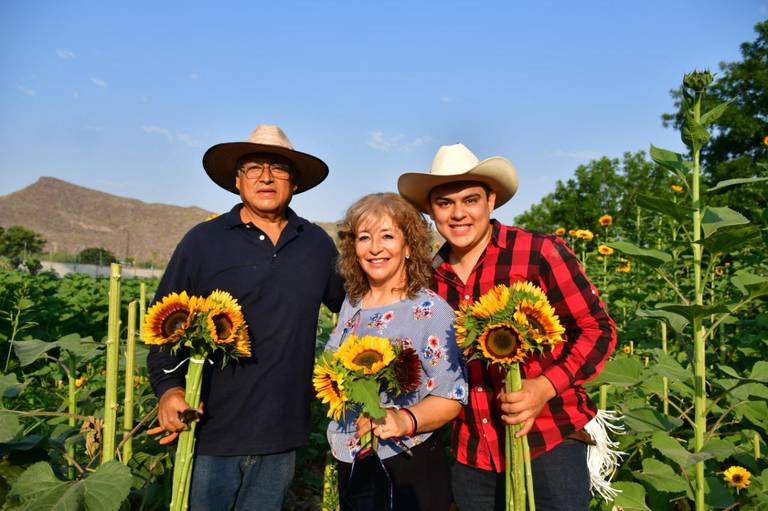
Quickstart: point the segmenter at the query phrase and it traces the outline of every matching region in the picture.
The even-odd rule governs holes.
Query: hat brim
[[[429,173],[412,172],[401,175],[398,180],[398,192],[407,200],[424,213],[428,213],[429,205],[429,195],[432,189],[438,186],[454,182],[467,181],[476,181],[486,184],[496,194],[495,208],[500,207],[512,198],[516,193],[518,186],[517,172],[513,164],[505,158],[496,156],[482,161],[470,170],[460,174],[440,175]]]
[[[206,172],[213,181],[223,188],[235,194],[240,194],[235,185],[235,180],[237,173],[236,165],[238,160],[249,153],[266,153],[280,155],[292,161],[292,179],[297,188],[293,194],[301,193],[310,189],[322,182],[327,177],[329,170],[327,164],[315,156],[278,146],[248,142],[232,142],[214,145],[206,151],[203,157],[203,166]]]

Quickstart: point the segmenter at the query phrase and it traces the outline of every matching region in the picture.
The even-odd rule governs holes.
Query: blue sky
[[[739,43],[754,40],[753,24],[768,17],[768,0],[601,2],[313,1],[245,2],[146,2],[26,1],[0,0],[0,195],[10,193],[44,176],[54,176],[80,185],[151,202],[198,206],[215,211],[227,210],[238,199],[209,181],[200,164],[205,149],[219,142],[243,140],[258,123],[281,124],[297,149],[322,157],[332,169],[329,178],[317,188],[295,197],[292,207],[311,220],[336,221],[348,205],[367,192],[395,190],[397,177],[405,171],[426,171],[440,144],[463,142],[480,157],[505,155],[517,166],[520,178],[519,194],[495,215],[507,223],[553,189],[557,179],[567,179],[578,165],[603,155],[614,157],[654,145],[682,150],[677,134],[661,126],[660,115],[673,107],[669,92],[691,68],[717,69],[718,62],[740,60]]]

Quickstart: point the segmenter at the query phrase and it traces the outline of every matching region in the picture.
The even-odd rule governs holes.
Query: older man
[[[202,392],[204,411],[198,430],[197,447],[189,503],[194,510],[241,509],[279,510],[294,472],[295,449],[307,441],[310,430],[311,379],[318,314],[321,302],[336,312],[344,299],[343,285],[335,270],[336,249],[332,240],[321,228],[300,217],[288,207],[293,195],[308,190],[324,180],[329,170],[326,164],[316,157],[295,150],[278,126],[260,125],[246,142],[219,143],[204,154],[203,167],[214,182],[229,191],[240,195],[241,202],[229,212],[193,227],[178,245],[157,290],[156,297],[183,290],[195,295],[206,295],[217,288],[230,292],[242,306],[252,342],[252,357],[222,367],[218,362],[205,368]],[[197,404],[184,402],[185,365],[173,370],[185,357],[152,348],[148,358],[151,382],[159,401],[159,421],[168,432],[184,429],[180,413]]]
[[[479,360],[470,361],[467,367],[470,387],[469,402],[454,423],[452,445],[457,461],[452,472],[454,497],[461,511],[504,509],[504,423],[523,424],[522,433],[529,433],[536,504],[538,511],[584,511],[588,510],[590,480],[587,468],[585,438],[581,430],[597,413],[581,384],[597,375],[616,343],[614,324],[575,256],[560,238],[504,225],[490,218],[491,213],[515,195],[518,185],[516,171],[509,161],[501,157],[492,157],[481,161],[463,144],[440,147],[429,173],[405,173],[398,181],[399,192],[419,209],[430,214],[439,233],[447,240],[434,259],[436,291],[456,309],[462,301],[472,302],[497,285],[526,280],[540,286],[546,293],[566,330],[567,340],[550,354],[535,357],[525,362],[522,392],[503,393],[502,374],[493,366],[488,368]]]

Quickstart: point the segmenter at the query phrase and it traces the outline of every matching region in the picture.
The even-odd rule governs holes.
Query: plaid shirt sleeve
[[[615,325],[599,299],[596,288],[587,277],[576,256],[561,239],[548,237],[541,245],[540,276],[547,289],[547,294],[566,331],[568,342],[563,345],[562,349],[553,363],[544,369],[543,374],[553,385],[558,394],[570,387],[583,384],[596,376],[600,371],[615,347],[616,337]]]

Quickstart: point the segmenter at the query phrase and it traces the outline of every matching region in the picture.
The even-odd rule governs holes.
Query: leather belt
[[[569,434],[566,438],[578,441],[588,445],[596,445],[595,441],[592,438],[586,431],[582,430]]]

